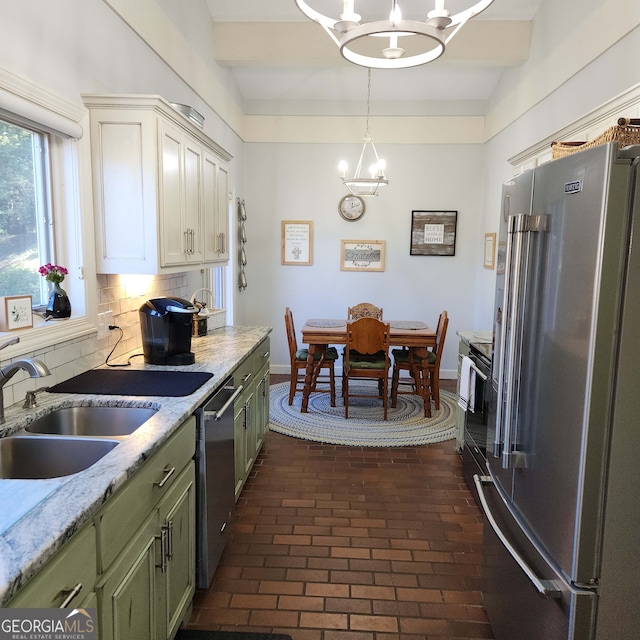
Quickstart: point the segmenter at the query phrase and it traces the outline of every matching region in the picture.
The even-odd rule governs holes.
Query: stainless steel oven
[[[469,407],[465,414],[464,431],[463,464],[463,474],[466,482],[478,501],[477,491],[473,478],[473,474],[487,475],[486,463],[487,451],[492,449],[492,442],[489,435],[489,412],[491,396],[491,357],[492,345],[488,343],[480,343],[470,342],[470,357],[475,374],[475,400],[473,408]]]

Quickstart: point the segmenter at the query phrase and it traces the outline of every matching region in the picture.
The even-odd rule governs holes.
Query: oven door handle
[[[483,381],[487,381],[488,380],[488,376],[481,371],[476,365],[474,361],[472,356],[469,356],[469,357],[471,361],[471,366],[477,374],[481,377]],[[464,356],[461,354],[459,354],[458,359],[461,360]]]

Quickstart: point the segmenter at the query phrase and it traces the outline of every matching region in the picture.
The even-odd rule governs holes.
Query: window
[[[0,118],[0,296],[21,295],[31,295],[34,307],[45,304],[47,297],[46,281],[38,273],[39,266],[53,261],[51,229],[51,204],[49,178],[51,174],[49,160],[49,137],[46,133],[27,129]]]
[[[69,270],[63,286],[71,300],[72,316],[64,322],[46,322],[43,316],[33,313],[33,327],[24,327],[12,334],[0,333],[0,343],[8,338],[18,337],[20,341],[0,351],[0,358],[4,360],[54,346],[70,340],[94,334],[96,330],[96,303],[95,268],[91,189],[83,186],[91,184],[90,152],[87,138],[82,136],[87,126],[87,115],[83,108],[0,68],[0,295],[31,295],[34,307],[47,302],[49,285],[38,273],[39,266],[48,262],[62,265]]]

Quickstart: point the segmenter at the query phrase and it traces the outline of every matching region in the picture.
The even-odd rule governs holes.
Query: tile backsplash
[[[120,330],[112,330],[106,338],[99,340],[95,334],[58,343],[32,353],[25,354],[20,357],[36,357],[45,362],[52,375],[42,378],[30,378],[25,372],[19,371],[4,388],[4,406],[8,407],[24,400],[26,392],[51,386],[98,366],[104,364],[111,351],[110,363],[125,362],[120,356],[131,351],[142,349],[138,310],[146,300],[157,297],[168,296],[175,296],[189,299],[192,290],[187,273],[149,277],[145,280],[142,294],[140,284],[132,284],[131,278],[123,276],[101,274],[97,276],[97,296],[98,306],[97,313],[111,311],[113,316],[113,325],[122,329],[122,337],[119,342]]]

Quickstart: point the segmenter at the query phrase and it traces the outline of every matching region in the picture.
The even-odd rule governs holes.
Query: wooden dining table
[[[343,319],[328,319],[319,318],[307,320],[302,328],[302,342],[308,345],[308,353],[301,412],[307,413],[309,396],[314,389],[318,373],[323,361],[326,349],[329,345],[338,344],[347,344],[347,321]],[[426,358],[427,350],[436,345],[436,332],[422,321],[402,320],[385,321],[390,324],[390,345],[410,348],[419,356]],[[316,359],[317,352],[321,354],[320,358]]]

